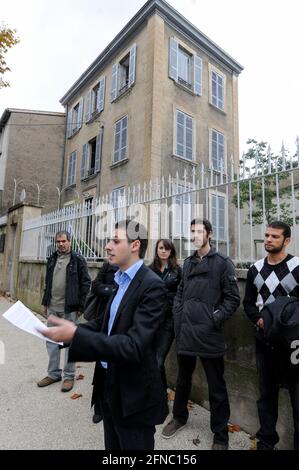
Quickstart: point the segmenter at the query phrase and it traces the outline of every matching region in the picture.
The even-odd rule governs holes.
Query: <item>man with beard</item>
[[[267,226],[264,245],[268,254],[265,258],[258,260],[248,271],[245,295],[243,303],[246,314],[256,327],[256,359],[259,384],[260,397],[257,403],[260,424],[260,428],[256,435],[258,440],[257,446],[258,450],[272,450],[279,439],[276,429],[278,414],[278,401],[281,378],[278,372],[279,368],[280,354],[264,337],[264,321],[262,317],[262,311],[263,307],[275,301],[278,297],[285,296],[299,297],[299,258],[287,253],[286,249],[290,242],[291,236],[291,230],[289,225],[280,221],[274,221]],[[292,379],[287,382],[292,404],[295,430],[294,439],[294,448],[299,450],[299,385],[297,380]]]
[[[184,428],[188,419],[188,399],[190,394],[192,382],[192,375],[195,369],[197,357],[200,357],[208,382],[211,417],[211,429],[214,435],[212,450],[228,450],[228,422],[230,414],[230,410],[226,384],[224,378],[224,356],[226,349],[223,332],[223,327],[226,320],[232,315],[239,305],[240,301],[239,293],[233,264],[229,258],[219,253],[211,247],[210,240],[212,236],[212,225],[207,219],[201,220],[194,219],[191,223],[191,238],[196,250],[193,255],[187,258],[184,263],[182,280],[179,286],[174,302],[173,312],[178,362],[178,373],[173,411],[173,418],[164,428],[161,435],[165,438],[171,438],[180,430]]]

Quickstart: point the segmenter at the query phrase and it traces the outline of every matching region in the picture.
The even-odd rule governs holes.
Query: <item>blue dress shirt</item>
[[[136,274],[143,264],[143,260],[139,260],[131,266],[127,270],[123,272],[119,270],[115,273],[114,278],[115,281],[119,286],[117,293],[114,298],[110,308],[110,315],[108,325],[108,335],[110,335],[118,309],[126,291],[134,278]],[[101,362],[102,366],[107,370],[108,365],[106,362]]]

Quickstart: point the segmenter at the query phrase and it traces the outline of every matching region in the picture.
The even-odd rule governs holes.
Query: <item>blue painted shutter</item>
[[[169,49],[169,77],[175,80],[176,82],[178,79],[178,43],[174,38],[170,38]]]
[[[91,116],[91,90],[89,90],[86,97],[86,106],[85,121],[88,122],[90,120]]]
[[[85,178],[87,176],[88,158],[88,144],[84,144],[82,150],[82,158],[81,163],[80,176],[81,180]]]
[[[102,130],[98,136],[97,135],[96,142],[96,146],[95,165],[95,172],[99,172],[101,168],[101,163],[102,145]]]
[[[133,85],[135,83],[136,71],[136,44],[135,44],[131,47],[130,51],[129,66],[129,76],[128,85],[129,87]]]
[[[77,129],[80,129],[82,127],[83,117],[83,97],[81,97],[79,103],[78,116]]]
[[[105,77],[102,77],[100,81],[98,93],[97,102],[97,111],[100,112],[104,109],[105,88]]]
[[[117,98],[118,90],[117,91],[118,83],[118,63],[115,63],[112,67],[112,77],[111,96],[111,102],[115,100]]]
[[[194,92],[198,95],[202,95],[202,60],[199,56],[195,55],[194,56]]]

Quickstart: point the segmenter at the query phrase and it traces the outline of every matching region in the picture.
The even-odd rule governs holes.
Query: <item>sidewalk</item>
[[[74,388],[70,393],[64,393],[60,392],[61,383],[57,383],[45,388],[38,388],[36,382],[45,376],[48,359],[45,342],[14,327],[1,316],[12,304],[6,299],[0,296],[0,340],[5,346],[5,363],[0,365],[0,449],[48,450],[59,449],[67,449],[100,450],[104,449],[102,423],[93,425],[90,404],[92,388],[91,384],[92,380],[94,364],[82,363],[77,363],[77,375],[84,374],[84,380],[76,380]],[[162,425],[157,427],[155,450],[205,450],[211,448],[212,440],[209,423],[210,413],[194,403],[190,411],[190,416],[187,426],[173,438],[165,439],[161,437]],[[248,435],[242,431],[230,433],[230,449],[237,450],[245,450],[250,448],[251,442]],[[69,397],[75,392],[82,394],[80,398],[73,400]],[[167,423],[171,417],[166,419]]]

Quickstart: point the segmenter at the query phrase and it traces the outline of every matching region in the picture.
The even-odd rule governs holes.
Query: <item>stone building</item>
[[[243,67],[163,0],[149,0],[136,14],[65,94],[61,100],[67,114],[67,132],[63,176],[63,202],[70,205],[79,195],[89,201],[98,196],[112,192],[115,202],[128,186],[142,183],[152,178],[171,175],[198,167],[202,162],[216,172],[225,171],[227,159],[232,157],[237,164],[239,157],[238,115],[238,77]],[[220,216],[213,216],[216,223],[224,225],[222,217],[226,200],[224,195],[211,194],[211,207],[216,207]]]
[[[6,108],[0,119],[0,216],[6,214],[9,208],[21,202],[43,206],[43,212],[48,212],[57,209],[58,205],[61,186],[61,175],[64,151],[65,131],[65,114],[63,113]]]

